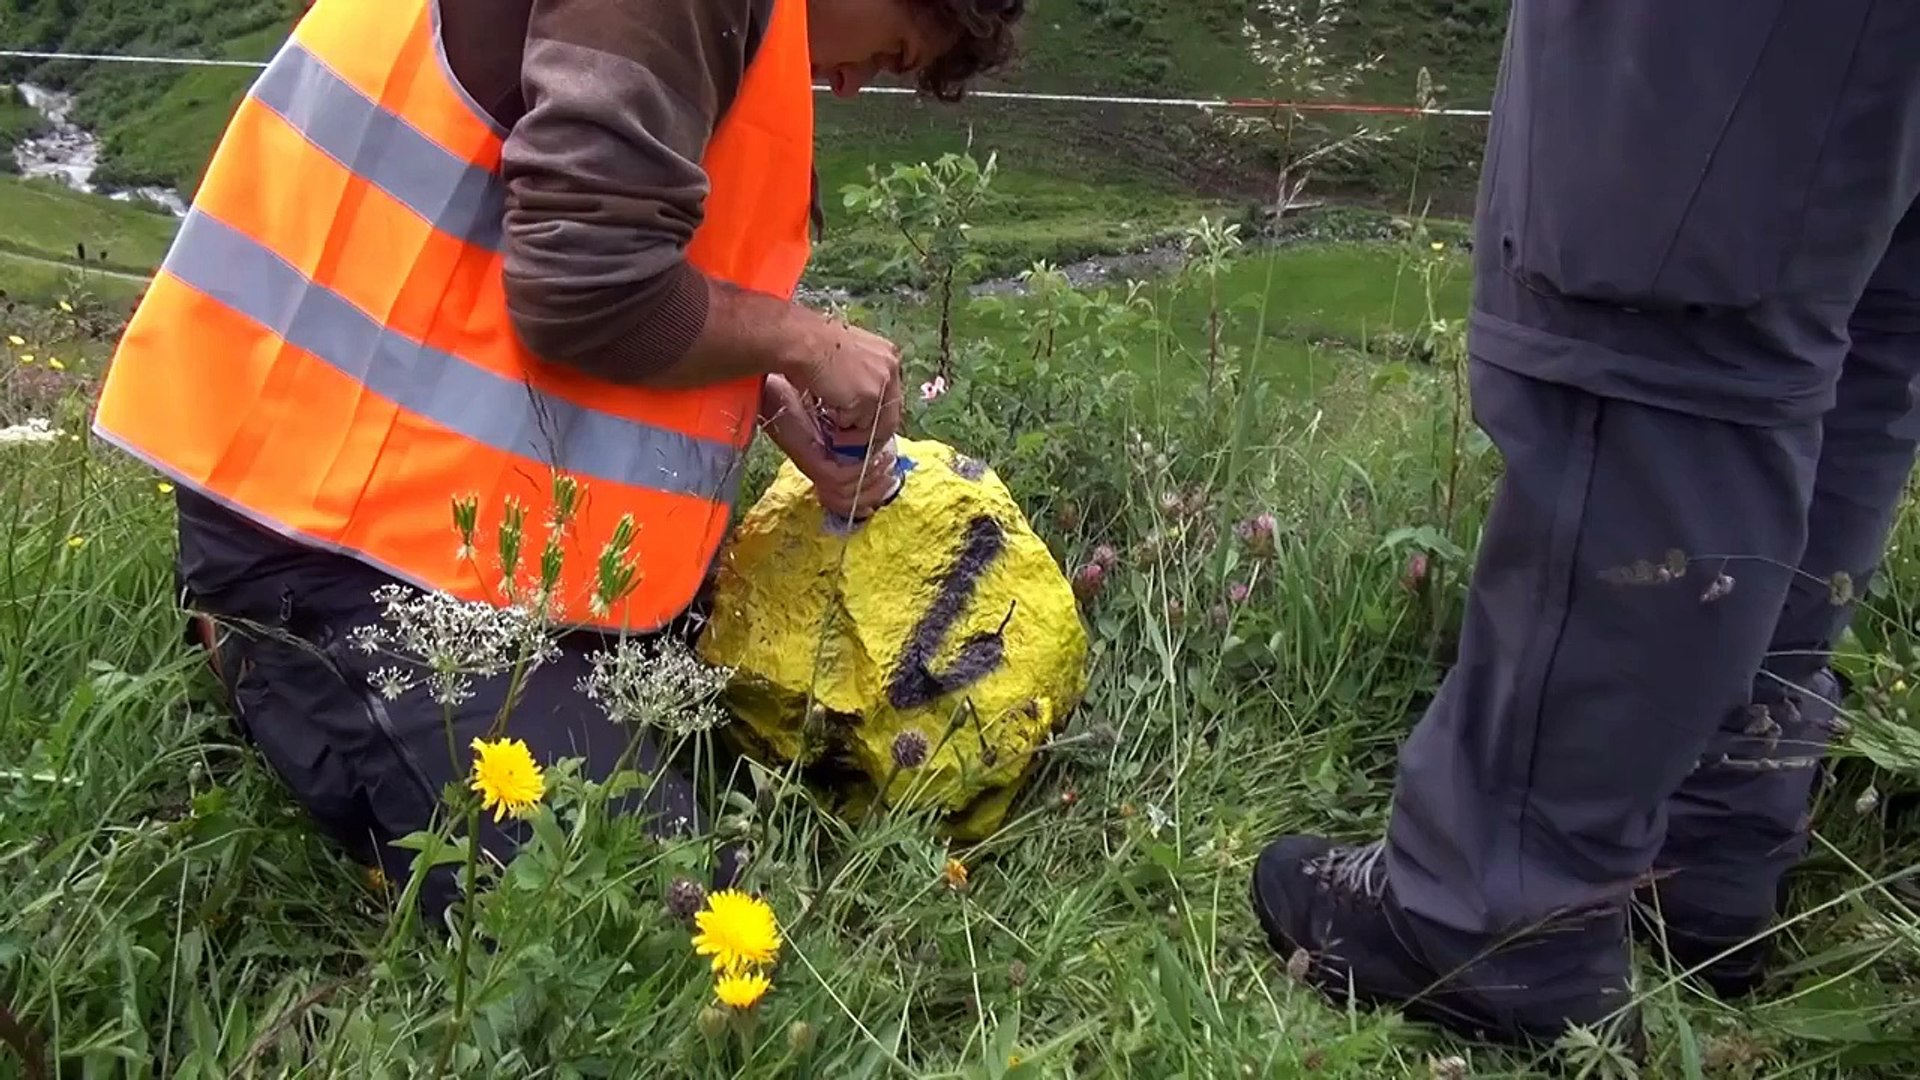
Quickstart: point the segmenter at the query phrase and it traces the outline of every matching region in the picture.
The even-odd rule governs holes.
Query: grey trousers
[[[1615,4],[1517,4],[1508,40],[1479,218],[1471,386],[1474,414],[1506,462],[1474,569],[1458,663],[1403,748],[1387,841],[1388,882],[1420,949],[1440,969],[1497,953],[1498,942],[1578,912],[1617,911],[1651,870],[1670,875],[1662,896],[1686,908],[1765,922],[1782,876],[1804,853],[1810,793],[1831,720],[1827,654],[1853,610],[1829,585],[1838,571],[1860,592],[1879,561],[1917,448],[1916,381],[1920,374],[1920,21],[1912,6],[1857,0],[1823,6],[1771,0],[1719,11],[1729,33],[1686,22],[1719,5],[1623,0]],[[1472,981],[1534,987],[1607,969],[1534,948],[1485,964]],[[1622,949],[1624,921],[1592,919],[1593,948]]]

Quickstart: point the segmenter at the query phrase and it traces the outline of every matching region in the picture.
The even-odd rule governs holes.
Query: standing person
[[[317,0],[232,117],[169,256],[130,324],[103,389],[94,430],[178,483],[180,588],[189,607],[237,630],[213,640],[243,728],[329,836],[401,881],[408,863],[389,841],[429,825],[442,787],[466,775],[468,743],[488,731],[504,703],[505,679],[483,680],[450,717],[424,688],[384,697],[373,668],[391,663],[347,648],[348,634],[381,618],[373,593],[398,582],[474,601],[498,601],[505,569],[457,549],[449,500],[477,495],[482,536],[492,538],[510,499],[525,507],[529,533],[520,581],[533,574],[563,472],[585,486],[564,544],[569,575],[553,605],[568,634],[558,657],[529,676],[506,729],[541,761],[583,755],[587,774],[603,777],[642,734],[615,726],[577,687],[592,654],[619,632],[658,632],[689,608],[727,529],[742,455],[761,426],[838,514],[874,506],[889,480],[886,456],[842,465],[821,432],[884,446],[899,421],[899,357],[891,342],[793,304],[815,214],[813,80],[849,96],[882,71],[915,75],[923,92],[947,100],[1007,57],[1024,0]],[[657,747],[641,741],[633,763],[656,778],[640,809],[668,833],[697,819],[689,781],[661,771]],[[591,570],[629,518],[639,586],[608,605]],[[424,894],[430,911],[452,899],[451,878],[433,877]],[[504,857],[513,835],[489,824],[482,843]]]
[[[1545,1040],[1629,1008],[1629,903],[1638,890],[1652,938],[1726,996],[1751,991],[1763,976],[1763,943],[1714,959],[1770,929],[1784,874],[1805,849],[1810,792],[1841,692],[1826,663],[1856,594],[1879,559],[1916,452],[1920,321],[1920,6],[1899,0],[1514,0],[1496,97],[1476,225],[1474,306],[1469,335],[1474,413],[1506,460],[1471,583],[1459,660],[1402,750],[1386,840],[1359,848],[1303,836],[1279,838],[1257,860],[1252,900],[1272,944],[1284,957],[1306,950],[1314,983],[1470,1032],[1516,1041]]]

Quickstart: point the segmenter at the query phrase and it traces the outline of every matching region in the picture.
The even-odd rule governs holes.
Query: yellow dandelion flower
[[[84,546],[87,542],[87,538],[80,535],[73,535],[67,541],[68,547],[76,550]]]
[[[56,357],[49,357],[47,362],[49,367],[57,371],[61,371],[65,370],[66,365]]]
[[[1436,241],[1431,244],[1431,249],[1436,252],[1444,251],[1445,246],[1444,242]]]
[[[943,870],[942,877],[949,888],[956,890],[964,889],[968,885],[969,871],[966,865],[958,859],[949,858]]]
[[[737,1010],[752,1009],[772,987],[771,980],[763,973],[752,971],[725,974],[716,979],[714,986],[715,995],[722,1004]]]
[[[470,788],[483,796],[483,809],[493,810],[496,823],[507,815],[522,816],[533,808],[545,795],[545,777],[523,741],[512,739],[490,741],[475,739],[472,743],[475,757]]]
[[[691,939],[697,955],[712,957],[712,967],[715,972],[737,973],[747,967],[773,963],[783,942],[773,911],[764,901],[730,888],[711,894],[704,909],[696,913],[695,920],[699,932]]]
[[[61,311],[67,313],[73,313],[74,309],[70,303],[65,300],[58,301],[58,306]]]
[[[1907,691],[1908,685],[1904,679],[1899,679],[1893,684],[1892,689],[1895,693],[1903,693]]]
[[[156,484],[158,492],[164,495],[173,493],[175,489],[175,485],[170,482],[162,481]]]
[[[34,363],[36,358],[34,354],[28,353],[19,355],[19,362],[24,365],[30,365]]]
[[[8,343],[15,347],[24,347],[27,343],[24,338],[16,334],[8,335]]]

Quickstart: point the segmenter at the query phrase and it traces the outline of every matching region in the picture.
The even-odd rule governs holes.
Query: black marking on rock
[[[975,634],[963,645],[948,671],[935,672],[930,669],[932,658],[973,595],[980,578],[1006,547],[1006,535],[997,520],[984,514],[970,521],[962,548],[952,567],[942,576],[937,597],[912,630],[888,687],[889,703],[902,710],[924,706],[995,671],[1004,659],[1004,631],[1013,612],[994,632]]]

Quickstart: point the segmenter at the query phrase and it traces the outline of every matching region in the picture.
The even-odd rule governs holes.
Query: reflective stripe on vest
[[[480,498],[483,538],[490,541],[508,499],[524,505],[531,526],[518,583],[524,588],[545,534],[555,471],[578,478],[587,498],[564,542],[568,570],[554,612],[563,623],[647,631],[666,623],[691,601],[724,535],[760,396],[758,378],[690,390],[654,390],[608,383],[530,357],[512,331],[502,282],[505,192],[498,170],[504,135],[446,72],[432,0],[319,0],[237,109],[161,271],[131,322],[102,391],[95,430],[185,484],[294,539],[351,554],[415,584],[471,599],[502,599],[501,567],[461,557],[449,500],[472,493]],[[790,298],[808,256],[813,107],[803,0],[778,0],[758,51],[701,162],[712,187],[687,257],[712,277]],[[591,603],[594,563],[623,515],[638,525],[632,551],[642,582],[625,603],[603,613]]]

